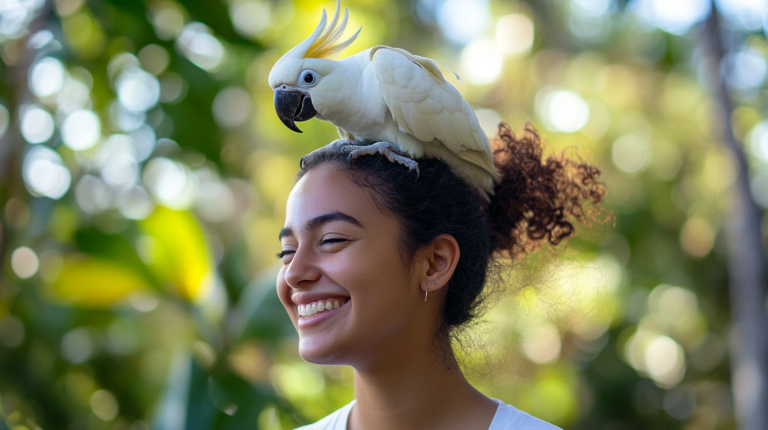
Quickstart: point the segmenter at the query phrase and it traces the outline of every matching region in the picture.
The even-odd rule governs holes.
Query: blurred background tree
[[[278,57],[308,35],[331,2],[270,0],[185,1],[161,0],[0,0],[0,221],[0,429],[287,429],[318,419],[353,399],[350,369],[307,365],[297,354],[295,333],[275,294],[277,238],[299,157],[337,137],[332,125],[316,120],[303,124],[303,136],[288,131],[275,116],[266,76]],[[518,130],[531,120],[549,141],[548,154],[564,150],[599,165],[610,190],[605,212],[560,251],[546,249],[519,262],[504,276],[509,290],[465,336],[464,359],[470,377],[486,393],[569,429],[758,429],[764,416],[766,351],[764,260],[759,221],[768,202],[768,41],[768,3],[762,0],[629,0],[507,1],[494,0],[349,0],[350,28],[364,27],[351,52],[384,43],[439,60],[464,78],[452,82],[475,109],[488,135],[502,119]],[[748,312],[731,311],[729,292],[749,284]],[[746,269],[728,271],[748,257]]]

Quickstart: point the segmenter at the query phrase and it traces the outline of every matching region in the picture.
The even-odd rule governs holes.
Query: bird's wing
[[[496,178],[497,173],[493,164],[491,148],[487,137],[480,127],[477,117],[469,105],[452,85],[445,81],[441,72],[433,60],[411,54],[405,50],[380,45],[371,49],[370,53],[375,75],[379,82],[383,97],[395,121],[402,131],[424,142],[439,141],[459,157],[488,171]]]

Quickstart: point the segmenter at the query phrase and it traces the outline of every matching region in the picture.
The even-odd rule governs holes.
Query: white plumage
[[[341,137],[357,141],[388,142],[396,145],[412,158],[432,157],[441,159],[487,194],[492,194],[494,184],[500,178],[493,164],[491,148],[487,137],[480,127],[475,113],[454,87],[445,80],[436,63],[430,59],[414,55],[402,49],[379,45],[339,61],[329,60],[327,51],[336,52],[338,46],[347,46],[357,35],[340,44],[335,44],[343,32],[348,16],[346,10],[341,25],[337,28],[340,6],[337,2],[335,17],[328,30],[324,33],[327,18],[324,10],[320,24],[309,38],[287,53],[277,62],[270,73],[269,84],[276,92],[276,106],[279,115],[286,110],[281,117],[288,127],[295,124],[283,117],[293,112],[295,120],[306,120],[308,115],[302,115],[299,111],[311,111],[310,107],[303,108],[308,98],[318,118],[335,124]],[[301,105],[278,103],[278,95],[282,92],[281,96],[293,91],[301,94]]]

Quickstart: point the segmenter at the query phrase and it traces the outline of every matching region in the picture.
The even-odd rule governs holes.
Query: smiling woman
[[[558,156],[542,161],[542,146],[537,133],[530,128],[518,139],[505,124],[500,126],[493,160],[502,178],[488,204],[476,189],[439,159],[419,159],[419,178],[380,155],[361,157],[350,164],[344,154],[331,151],[304,161],[298,181],[288,199],[285,226],[280,235],[283,265],[277,280],[278,293],[299,334],[299,353],[310,363],[353,366],[356,400],[306,429],[490,429],[545,430],[555,427],[503,403],[485,396],[466,381],[451,349],[451,335],[476,315],[494,255],[517,255],[545,240],[555,245],[575,231],[569,219],[584,220],[583,201],[599,204],[605,192],[596,168]]]

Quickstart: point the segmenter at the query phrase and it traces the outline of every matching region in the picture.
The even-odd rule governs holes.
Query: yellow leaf
[[[76,306],[90,308],[107,308],[123,303],[132,292],[151,290],[151,286],[139,275],[129,269],[119,265],[87,256],[79,255],[65,257],[62,271],[52,284],[52,290],[53,298]]]
[[[146,253],[149,257],[147,263],[161,281],[172,284],[178,295],[187,300],[194,302],[199,302],[207,298],[213,286],[214,276],[214,270],[211,252],[202,227],[198,222],[189,212],[172,210],[164,207],[158,207],[151,215],[140,223],[140,228],[151,239],[146,242],[149,248]]]

